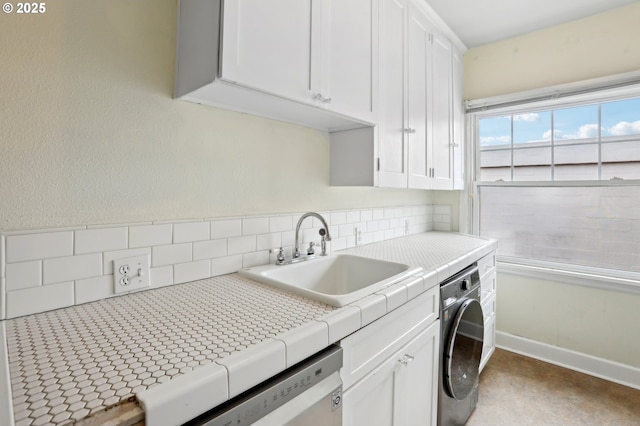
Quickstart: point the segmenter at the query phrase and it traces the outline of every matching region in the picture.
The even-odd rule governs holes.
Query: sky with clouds
[[[511,143],[511,117],[513,117],[513,140],[514,144],[551,141],[553,131],[554,140],[561,141],[593,139],[597,140],[599,128],[598,123],[598,104],[583,106],[535,112],[516,115],[482,118],[480,122],[480,138],[481,146],[497,146]],[[602,138],[633,135],[640,135],[640,98],[629,99],[599,104],[601,108]],[[553,130],[552,127],[552,113],[553,115]]]

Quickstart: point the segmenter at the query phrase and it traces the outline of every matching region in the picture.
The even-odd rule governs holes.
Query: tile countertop
[[[454,233],[429,232],[343,250],[339,252],[405,263],[424,268],[421,273],[342,308],[336,308],[232,274],[106,299],[101,301],[4,321],[0,325],[0,355],[8,353],[11,395],[13,400],[13,418],[0,416],[0,424],[13,421],[17,425],[66,424],[136,424],[146,419],[147,426],[179,424],[235,396],[379,318],[495,249],[495,241]]]

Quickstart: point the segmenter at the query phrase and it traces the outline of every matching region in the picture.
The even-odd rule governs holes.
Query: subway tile
[[[292,216],[277,216],[269,218],[269,232],[274,233],[276,232],[289,231],[293,230],[293,220]]]
[[[256,266],[265,265],[269,263],[269,251],[257,251],[259,252],[246,253],[242,255],[242,267],[247,268]]]
[[[346,212],[342,211],[340,212],[335,212],[330,214],[329,219],[329,223],[332,225],[341,225],[347,223],[347,216]]]
[[[363,222],[365,222],[373,220],[373,211],[371,210],[362,210],[360,213],[360,220]]]
[[[210,262],[208,259],[194,262],[182,263],[174,265],[174,284],[183,283],[208,278],[210,275]]]
[[[113,260],[144,255],[151,256],[151,248],[147,247],[143,247],[145,248],[140,248],[107,252],[103,254],[103,275],[113,274]]]
[[[282,245],[282,233],[272,233],[270,234],[257,235],[257,245],[256,249],[259,251],[262,250],[269,250],[283,246]]]
[[[151,266],[155,267],[188,262],[192,260],[192,244],[188,243],[181,244],[178,244],[152,247],[152,261]]]
[[[6,283],[7,291],[18,290],[42,285],[42,261],[31,261],[29,262],[24,262],[8,264],[6,266]]]
[[[85,278],[94,277],[102,275],[102,254],[96,253],[50,259],[43,260],[43,284],[45,285]]]
[[[231,256],[227,256],[211,260],[211,276],[223,275],[236,272],[242,269],[242,255],[235,255]]]
[[[361,221],[361,215],[360,211],[356,210],[354,211],[348,211],[347,214],[347,218],[346,216],[347,223],[351,223],[352,224],[357,223]]]
[[[75,303],[78,304],[90,302],[108,298],[114,295],[114,280],[113,275],[105,275],[103,276],[78,280],[76,280],[74,285],[75,295]]]
[[[74,305],[74,286],[73,282],[65,282],[56,284],[26,289],[7,292],[7,318],[12,318],[70,306]]]
[[[384,210],[382,209],[373,209],[372,212],[372,220],[379,220],[384,219]]]
[[[173,265],[164,266],[155,268],[150,268],[150,287],[161,287],[174,284],[173,277]]]
[[[106,228],[81,230],[75,231],[75,254],[95,253],[100,252],[124,249],[128,248],[128,228],[124,227]]]
[[[171,244],[172,242],[173,229],[172,224],[160,224],[156,225],[136,226],[129,227],[129,247],[132,248],[147,247]]]
[[[242,219],[226,219],[224,220],[215,220],[211,221],[211,239],[238,237],[242,235]]]
[[[242,230],[242,235],[254,235],[268,233],[269,231],[269,219],[265,217],[261,217],[257,218],[247,218],[243,219]]]
[[[237,237],[228,239],[228,254],[231,255],[251,252],[256,250],[257,240],[255,235],[249,235],[251,236]]]
[[[20,235],[10,235],[6,236],[6,262],[10,263],[56,257],[69,256],[73,254],[73,231],[65,231],[63,232],[56,232]]]
[[[187,223],[180,223],[173,225],[173,244],[188,242],[208,240],[210,236],[210,222],[189,222]]]
[[[353,224],[345,224],[339,226],[339,231],[338,235],[341,237],[345,237],[354,235],[354,228]]]
[[[221,257],[227,254],[227,239],[215,239],[217,240],[212,240],[197,242],[193,243],[193,260],[199,260],[208,259]]]

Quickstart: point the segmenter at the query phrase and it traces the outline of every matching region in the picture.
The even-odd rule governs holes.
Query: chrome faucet
[[[299,233],[301,225],[304,219],[311,216],[316,218],[322,222],[323,228],[320,229],[321,243],[321,251],[320,256],[327,256],[326,247],[326,241],[331,241],[331,237],[328,226],[324,218],[320,214],[313,212],[309,212],[302,215],[299,220],[296,226],[295,237],[295,245],[294,250],[292,256],[294,259],[300,257],[299,242]]]

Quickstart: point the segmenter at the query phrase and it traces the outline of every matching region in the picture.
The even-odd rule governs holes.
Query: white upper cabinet
[[[320,97],[320,103],[327,108],[343,115],[374,123],[376,118],[378,61],[378,0],[325,0],[323,4],[321,45],[322,43],[320,90],[314,94]]]
[[[456,167],[455,159],[461,159],[462,133],[462,120],[461,63],[454,64],[455,50],[450,40],[435,30],[436,23],[420,4],[407,0],[379,0],[379,104],[376,131],[361,129],[333,133],[331,140],[331,185],[371,185],[384,187],[452,190],[456,181],[458,189],[462,189],[463,177],[456,177],[462,170],[461,163]]]
[[[377,59],[377,0],[352,0],[345,2],[334,0],[240,0],[226,1],[180,0],[177,65],[175,96],[183,99],[296,123],[328,131],[356,128],[374,124]]]
[[[407,104],[406,89],[407,69],[405,48],[406,42],[407,10],[408,4],[407,0],[380,0],[380,36],[379,103],[380,107],[377,136],[378,140],[378,157],[376,166],[378,173],[378,186],[385,187],[407,187],[407,166],[408,153],[406,135],[407,120],[406,116]]]
[[[431,25],[425,14],[414,6],[410,4],[408,20],[408,58],[408,88],[407,92],[408,102],[408,120],[406,134],[408,141],[408,188],[431,189],[431,155],[429,143],[431,128],[431,112],[430,97],[432,90],[431,68],[432,64]]]
[[[314,89],[318,92],[319,62],[320,50],[311,48],[319,44],[320,28],[313,20],[320,22],[320,2],[308,0],[235,0],[223,2],[222,49],[220,72],[220,79],[303,102],[311,103]]]
[[[430,165],[432,170],[431,189],[453,189],[453,142],[452,138],[453,118],[453,93],[452,48],[451,42],[437,32],[432,32],[433,62],[432,70],[431,117],[431,158]]]

